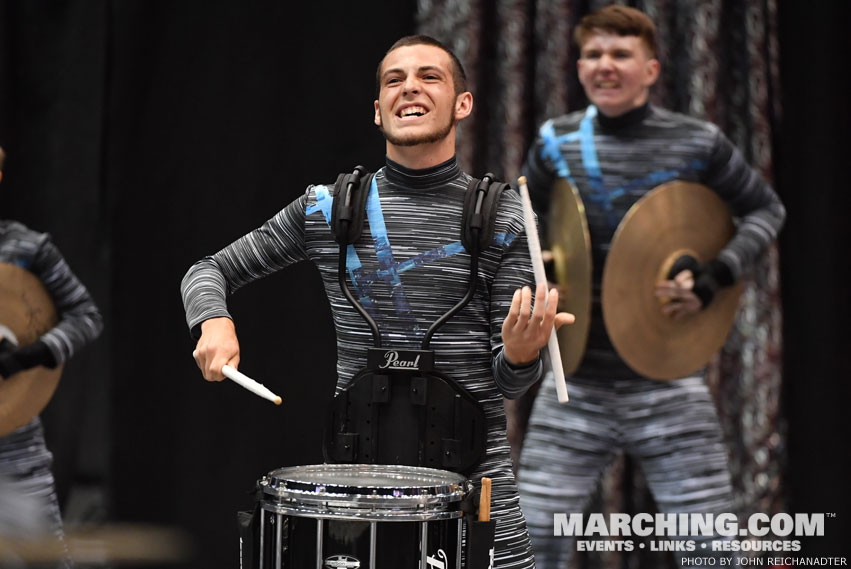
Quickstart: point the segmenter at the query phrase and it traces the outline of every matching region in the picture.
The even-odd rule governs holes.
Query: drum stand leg
[[[316,563],[316,569],[322,569],[323,559],[323,519],[319,518],[321,519],[317,519],[317,525],[316,548],[317,552]]]
[[[370,522],[370,562],[369,569],[376,569],[377,539],[377,522],[372,521],[374,522]]]
[[[283,519],[281,515],[277,513],[276,518],[277,525],[276,530],[276,568],[279,569],[282,567],[283,563],[282,557],[283,553],[282,548],[282,531]]]
[[[264,569],[265,545],[265,522],[266,512],[261,507],[260,512],[260,546],[259,548],[260,552],[259,569]]]
[[[428,522],[421,522],[421,569],[428,569],[427,561],[428,543]]]
[[[463,517],[458,518],[457,534],[456,557],[456,569],[461,569],[462,557],[462,539]]]

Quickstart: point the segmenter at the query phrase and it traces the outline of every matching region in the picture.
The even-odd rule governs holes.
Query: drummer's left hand
[[[557,328],[563,325],[573,323],[575,319],[574,315],[565,312],[557,313],[558,291],[552,288],[547,295],[547,287],[543,284],[537,286],[535,297],[547,302],[535,302],[532,310],[532,294],[530,286],[515,291],[509,311],[502,325],[502,337],[504,345],[504,356],[511,364],[522,365],[534,361],[538,356],[540,349],[546,346],[554,324]]]
[[[674,279],[658,282],[655,289],[655,295],[659,298],[668,300],[660,307],[664,314],[677,322],[693,314],[700,312],[702,305],[701,300],[693,293],[694,280],[693,273],[689,270],[684,270],[677,274]]]

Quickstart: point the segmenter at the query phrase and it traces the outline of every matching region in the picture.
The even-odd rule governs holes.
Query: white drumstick
[[[271,391],[262,384],[252,379],[229,365],[224,365],[221,371],[223,375],[248,390],[263,398],[273,402],[277,405],[282,405],[282,398]],[[197,355],[193,350],[193,358]]]
[[[271,401],[277,405],[281,405],[282,401],[281,397],[276,395],[262,384],[250,378],[229,365],[224,365],[221,370],[223,375],[245,388],[259,396]]]
[[[547,282],[536,225],[525,177],[521,176],[518,180],[524,215],[524,223],[527,237],[527,241],[534,272],[536,284],[547,286]],[[548,340],[548,349],[551,368],[555,379],[558,401],[565,404],[568,400],[568,396],[558,342],[555,329],[553,327]]]

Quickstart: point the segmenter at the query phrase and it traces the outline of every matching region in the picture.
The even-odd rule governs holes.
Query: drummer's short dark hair
[[[640,10],[626,6],[610,5],[586,15],[574,31],[574,40],[581,50],[582,46],[593,33],[601,31],[613,33],[622,36],[637,36],[642,40],[651,56],[656,58],[656,27],[652,20]]]
[[[462,65],[458,57],[444,44],[438,40],[430,36],[424,35],[410,35],[397,40],[385,53],[376,70],[376,82],[375,95],[377,99],[380,92],[381,80],[381,71],[383,62],[387,55],[396,49],[403,47],[417,45],[427,45],[439,48],[444,51],[449,55],[452,66],[452,73],[454,89],[456,96],[467,91],[467,83],[466,74]]]
[[[2,147],[0,147],[0,171],[2,171],[4,164],[6,155]]]

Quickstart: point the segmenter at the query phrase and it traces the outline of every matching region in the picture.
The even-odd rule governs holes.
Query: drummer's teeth
[[[614,88],[618,85],[614,82],[602,82],[598,84],[600,88]]]
[[[425,108],[418,106],[412,106],[414,107],[409,107],[403,110],[399,115],[403,117],[414,116],[423,116],[426,112]]]

